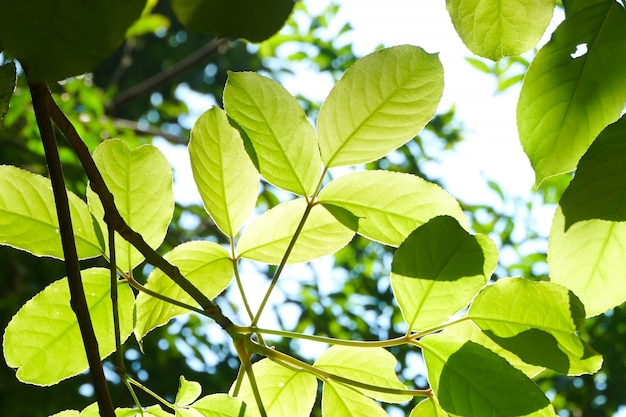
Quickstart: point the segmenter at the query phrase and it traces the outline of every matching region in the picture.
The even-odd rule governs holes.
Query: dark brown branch
[[[76,316],[83,341],[98,403],[100,415],[104,417],[115,417],[114,407],[110,395],[100,359],[98,344],[92,324],[82,282],[72,223],[62,167],[60,161],[54,132],[49,115],[48,98],[50,94],[46,84],[38,83],[30,85],[32,99],[35,115],[40,132],[47,162],[54,196],[70,292],[70,305]]]
[[[107,110],[111,112],[129,102],[141,96],[155,91],[177,76],[194,67],[208,58],[219,50],[222,46],[227,44],[230,40],[223,39],[215,39],[178,62],[169,68],[134,86],[118,94],[113,100]]]

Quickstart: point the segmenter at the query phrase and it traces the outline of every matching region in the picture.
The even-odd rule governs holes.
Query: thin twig
[[[62,167],[60,161],[54,132],[49,115],[49,99],[50,93],[45,83],[35,83],[29,85],[31,93],[34,111],[41,136],[52,185],[60,232],[70,292],[70,305],[76,316],[85,349],[97,399],[100,415],[104,417],[115,417],[114,408],[100,359],[98,344],[92,324],[82,282],[72,223]]]
[[[160,129],[151,126],[147,126],[146,128],[141,127],[139,123],[135,121],[124,119],[118,118],[114,118],[110,121],[112,121],[114,127],[120,129],[128,129],[134,131],[135,133],[148,135],[149,136],[158,136],[163,138],[169,142],[179,145],[187,145],[188,141],[177,135],[165,132]]]

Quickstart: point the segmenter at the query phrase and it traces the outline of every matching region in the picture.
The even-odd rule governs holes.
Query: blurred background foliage
[[[352,29],[349,23],[339,26],[331,24],[340,6],[333,2],[322,13],[311,15],[306,2],[298,2],[284,30],[261,44],[217,40],[209,35],[188,31],[176,20],[168,2],[160,1],[131,29],[132,37],[92,73],[53,85],[53,94],[91,149],[109,137],[120,137],[132,146],[159,140],[184,147],[188,140],[193,111],[190,98],[202,97],[203,102],[220,103],[227,70],[258,71],[280,81],[306,67],[335,81],[358,59],[346,37]],[[281,280],[273,309],[275,323],[285,330],[352,339],[379,339],[400,336],[406,331],[399,309],[395,306],[388,277],[393,249],[357,237],[331,259],[299,267]],[[143,355],[133,339],[125,344],[128,371],[168,400],[175,397],[179,374],[201,383],[205,394],[227,391],[235,377],[239,364],[226,336],[211,322],[193,315],[152,331],[144,340]],[[493,279],[517,275],[538,280],[547,280],[546,251],[548,230],[539,228],[535,216],[547,206],[553,208],[571,178],[563,176],[545,182],[527,201],[512,197],[493,179],[488,185],[500,203],[496,205],[462,204],[474,231],[487,234],[498,244],[502,259]],[[626,400],[626,313],[620,308],[585,322],[584,337],[606,358],[598,375],[571,378],[541,374],[537,382],[550,395],[560,416],[611,416]],[[0,416],[29,417],[46,416],[67,408],[82,408],[94,401],[88,375],[81,375],[49,388],[20,384],[5,363],[0,368]],[[2,330],[22,304],[52,281],[65,275],[62,262],[30,255],[4,246],[0,248],[0,326]],[[463,126],[452,108],[436,115],[424,131],[405,146],[366,167],[412,173],[437,183],[422,169],[426,162],[437,163],[463,139]],[[0,164],[13,164],[45,176],[45,162],[25,80],[21,76],[8,114],[0,124]],[[200,204],[177,204],[173,221],[161,253],[192,238],[225,241]],[[469,58],[474,68],[495,76],[499,92],[521,81],[529,60],[515,57],[495,63]],[[405,346],[393,349],[401,379],[418,388],[426,386],[420,354]],[[86,179],[69,148],[61,142],[61,152],[69,189],[84,197]],[[106,364],[116,406],[132,406],[132,401],[110,364]],[[277,338],[272,343],[305,359],[313,357],[310,343]],[[238,295],[229,289],[218,301],[226,313],[245,322]],[[265,183],[259,195],[259,208],[273,207],[285,196]],[[269,281],[274,267],[260,266],[245,269],[251,278]],[[296,96],[313,120],[321,103],[302,95]],[[411,404],[390,406],[400,415],[408,414]],[[147,405],[155,401],[140,394],[141,401]]]

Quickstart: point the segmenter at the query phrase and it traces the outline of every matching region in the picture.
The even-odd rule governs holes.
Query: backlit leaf
[[[404,319],[411,330],[418,331],[426,330],[430,326],[441,324],[454,314],[467,305],[480,289],[486,284],[497,264],[497,253],[494,243],[484,235],[471,235],[459,225],[453,217],[441,216],[432,219],[415,230],[397,249],[392,263],[391,282],[395,297],[401,309]]]
[[[203,200],[205,208],[220,229],[228,236],[232,238],[239,230],[251,213],[255,205],[259,188],[260,177],[257,171],[245,150],[242,139],[238,131],[230,125],[224,111],[214,106],[198,118],[192,130],[189,145],[189,150],[193,175]]]
[[[213,394],[204,397],[192,404],[190,408],[204,417],[249,417],[250,413],[246,411],[247,406],[241,399],[232,397],[225,394]]]
[[[179,387],[178,391],[176,395],[175,404],[180,405],[185,405],[190,404],[196,400],[200,395],[202,391],[202,387],[198,382],[194,381],[188,381],[185,377],[181,375],[179,379]]]
[[[536,173],[536,183],[540,184],[545,178],[574,170],[581,157],[596,137],[606,126],[619,118],[626,98],[626,73],[622,69],[626,63],[626,33],[623,29],[626,24],[626,10],[616,1],[605,1],[592,7],[587,7],[569,16],[556,30],[551,39],[539,52],[529,68],[524,80],[517,108],[518,129],[522,145]]]
[[[400,45],[375,52],[357,61],[334,86],[321,108],[318,119],[318,131],[322,160],[327,167],[360,164],[378,159],[407,142],[417,134],[434,115],[443,91],[443,69],[437,54],[429,54],[419,47],[407,45]]]
[[[336,345],[331,347],[319,356],[315,363],[316,367],[336,375],[360,382],[385,388],[406,389],[407,387],[399,381],[395,371],[397,360],[391,353],[382,348],[351,347]],[[413,397],[409,395],[403,395],[384,393],[376,391],[353,387],[356,390],[367,396],[386,402],[397,403],[408,401]]]
[[[212,242],[204,241],[192,241],[180,245],[164,255],[165,259],[177,267],[184,276],[210,299],[215,297],[226,288],[232,279],[233,267],[229,254],[224,248]],[[176,306],[141,292],[137,298],[137,322],[135,328],[135,333],[137,340],[141,340],[149,331],[168,322],[171,318],[190,312],[182,307]],[[146,287],[165,296],[193,306],[197,306],[196,302],[179,286],[159,269],[154,269],[149,275]]]
[[[497,354],[478,344],[455,336],[436,334],[422,338],[421,343],[428,372],[428,380],[442,408],[451,416],[514,416],[537,417],[555,417],[556,415],[549,401],[535,383]]]
[[[304,214],[307,204],[303,198],[282,203],[266,212],[251,223],[244,231],[238,243],[238,253],[242,257],[272,264],[280,263],[295,232]],[[314,205],[286,263],[294,263],[305,262],[334,253],[346,245],[354,237],[354,232],[343,225],[321,205]]]
[[[582,324],[585,317],[584,307],[578,298],[566,288],[549,282],[535,282],[519,278],[499,279],[494,285],[486,287],[476,298],[469,309],[468,317],[480,327],[484,333],[501,346],[514,353],[525,362],[529,364],[549,368],[561,373],[572,374],[595,373],[602,365],[602,358],[579,338],[575,333]]]
[[[131,228],[142,235],[145,241],[153,248],[157,248],[163,241],[173,214],[174,204],[171,167],[161,152],[153,145],[142,145],[131,151],[127,144],[117,139],[111,139],[100,144],[94,152],[93,157],[109,189],[113,194],[118,211]],[[117,266],[124,271],[129,271],[142,262],[144,257],[128,242],[116,234],[116,248]],[[89,188],[88,199],[91,211],[101,223],[102,230],[107,230],[103,222],[104,210],[97,195]]]
[[[447,415],[441,408],[434,398],[427,398],[419,403],[411,412],[410,417],[447,417]]]
[[[537,44],[551,20],[555,4],[554,0],[507,1],[499,0],[446,0],[446,5],[455,29],[465,44],[474,54],[494,60],[498,60],[505,56],[518,55],[527,51]]]
[[[0,166],[0,244],[14,247],[31,253],[38,256],[48,256],[60,259],[64,258],[60,235],[56,209],[51,184],[49,179],[12,166]],[[68,192],[69,201],[78,255],[82,259],[101,255],[103,250],[94,230],[92,218],[86,203],[72,193]]]
[[[626,208],[623,203],[626,193],[626,184],[623,179],[626,174],[626,119],[622,117],[618,122],[607,127],[598,137],[581,160],[575,176],[563,195],[553,221],[550,237],[548,256],[552,281],[571,289],[582,301],[588,316],[598,315],[626,301],[626,287],[624,283],[624,270],[626,270],[626,254],[624,250],[626,243]]]
[[[316,135],[301,106],[280,84],[268,78],[252,72],[229,72],[228,80],[224,92],[224,105],[227,113],[246,134],[252,143],[258,162],[260,172],[267,181],[281,188],[299,195],[312,195],[320,179],[321,163]]]
[[[3,119],[9,108],[10,100],[16,85],[16,68],[15,63],[11,62],[0,66],[0,121]]]
[[[388,417],[388,415],[380,405],[370,398],[367,397],[350,387],[330,381],[326,381],[323,388],[321,412],[323,417]]]
[[[455,217],[464,228],[468,228],[466,218],[457,201],[440,187],[413,175],[388,171],[372,171],[355,172],[332,181],[319,193],[319,200],[332,214],[335,206],[347,210],[355,217],[358,224],[358,233],[368,238],[388,245],[397,246],[416,228],[437,215],[449,215]]]
[[[277,417],[309,417],[314,404],[317,391],[317,381],[313,375],[304,371],[294,371],[268,359],[264,359],[252,365],[254,374],[265,410],[268,416]],[[260,415],[248,378],[245,377],[237,397],[246,403],[251,417],[256,417]]]
[[[51,385],[84,371],[88,366],[86,355],[76,317],[70,305],[70,295],[67,279],[63,278],[51,284],[25,304],[12,319],[5,330],[3,347],[6,364],[17,369],[17,378],[23,382],[46,386]],[[100,268],[82,270],[81,274],[91,318],[98,342],[101,358],[107,357],[115,348],[114,330],[110,290],[110,271]],[[118,289],[118,305],[120,317],[120,329],[122,341],[132,333],[134,296],[128,285],[119,284]]]

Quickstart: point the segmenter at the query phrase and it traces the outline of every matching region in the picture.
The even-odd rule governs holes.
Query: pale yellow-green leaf
[[[198,382],[194,381],[188,381],[185,377],[181,375],[179,379],[179,388],[177,393],[176,398],[174,403],[178,405],[186,405],[190,404],[196,400],[200,395],[202,391],[202,387]]]
[[[211,394],[200,399],[191,405],[190,409],[196,412],[203,417],[250,417],[251,415],[247,410],[247,406],[241,399],[232,397],[226,394]]]
[[[327,381],[324,384],[322,398],[322,417],[389,417],[382,407],[370,398],[351,388],[335,382]]]
[[[427,398],[420,402],[410,413],[409,417],[447,417],[447,415],[441,408],[435,399],[431,398]]]

